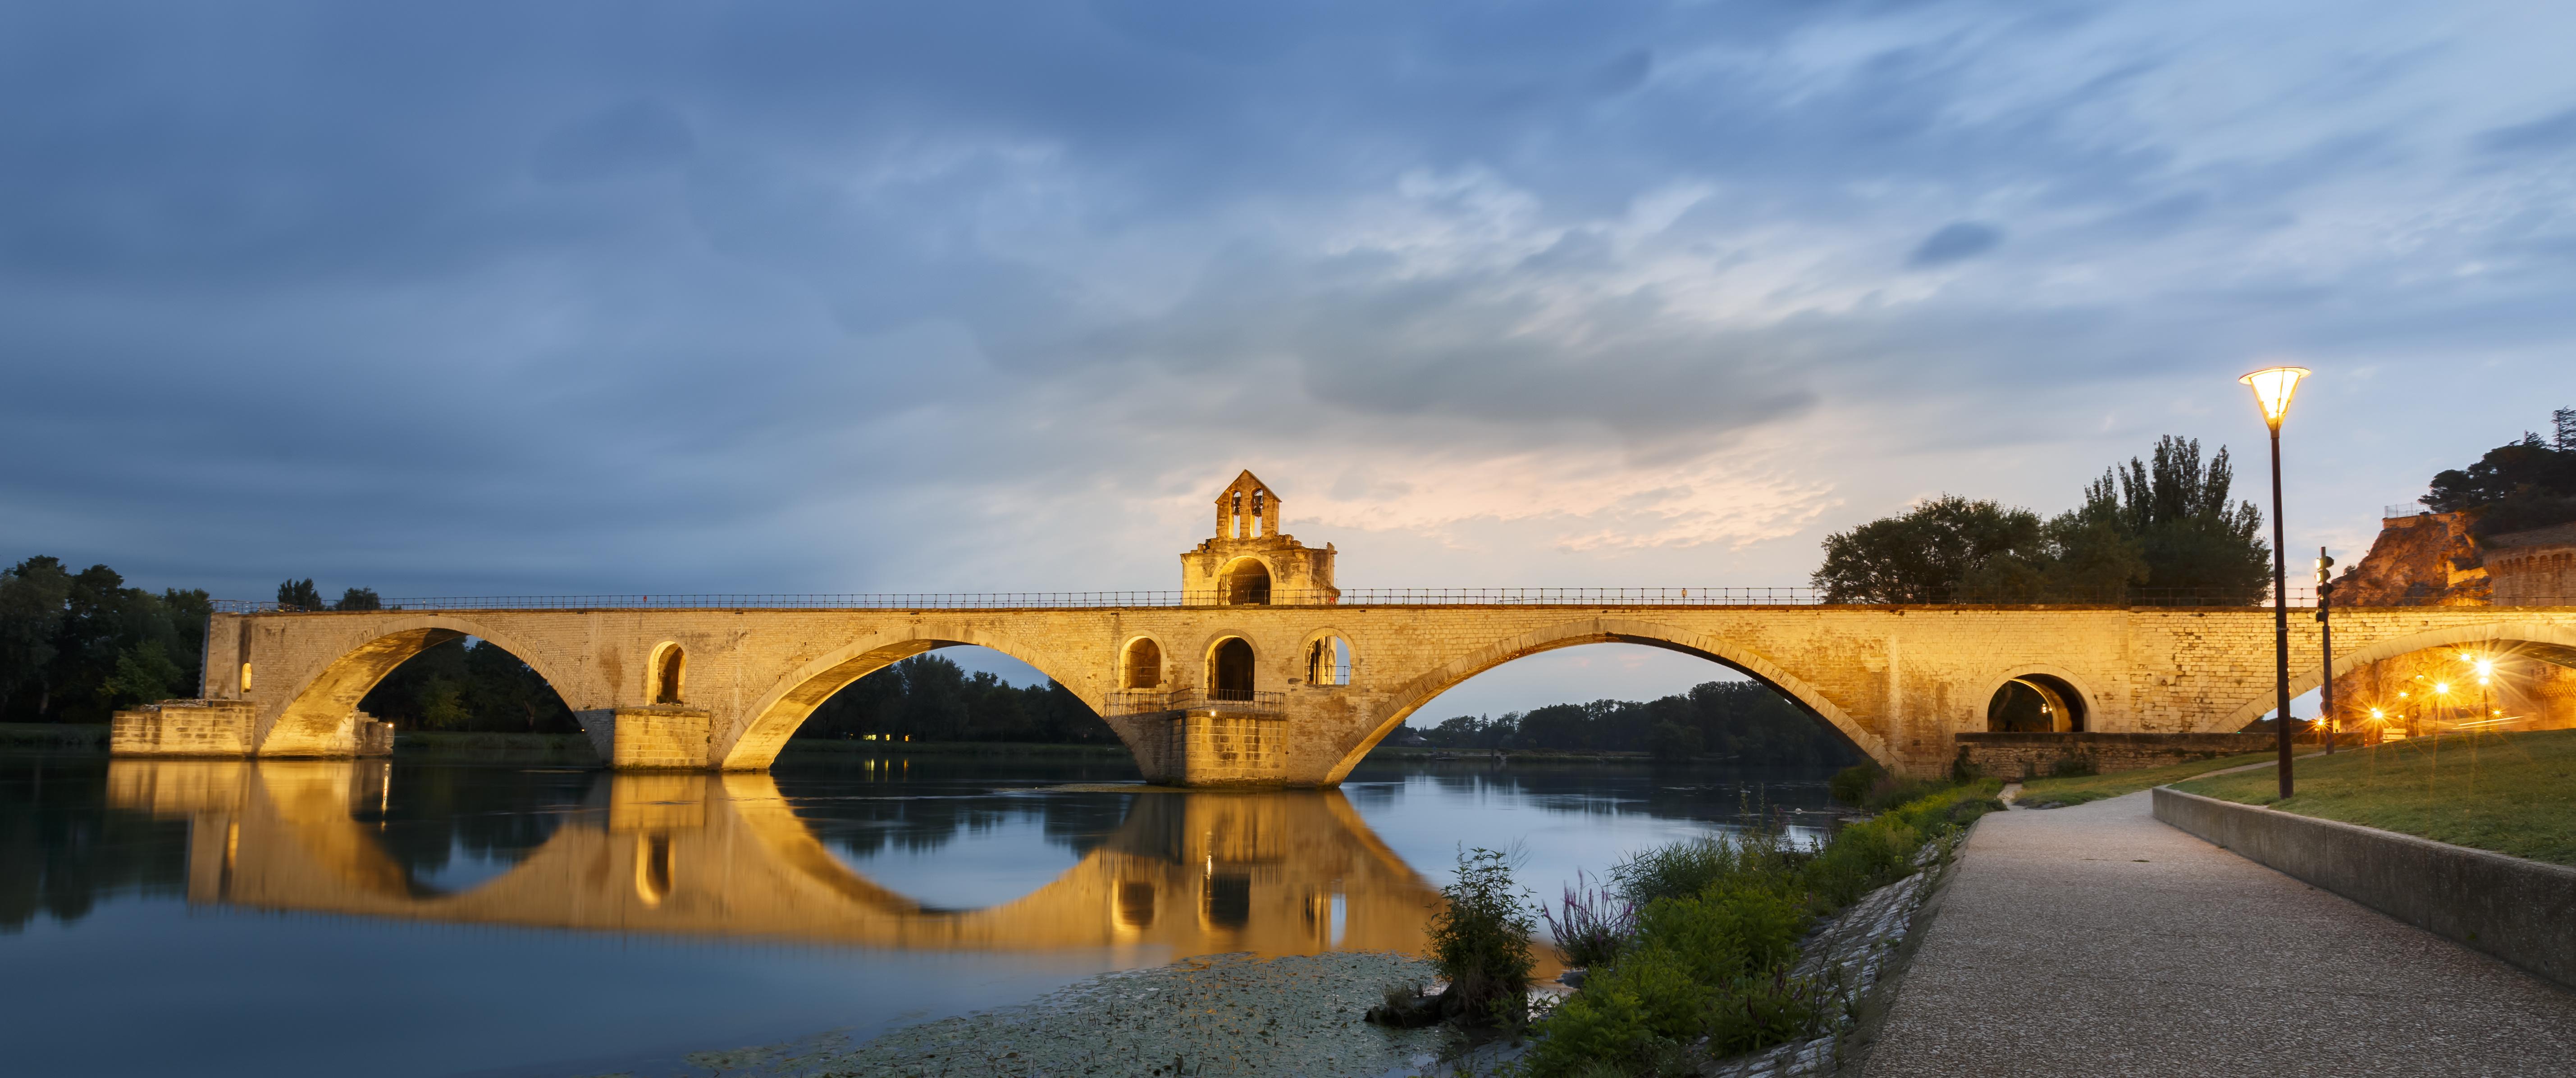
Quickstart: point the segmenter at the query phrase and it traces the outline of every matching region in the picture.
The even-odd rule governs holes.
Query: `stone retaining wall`
[[[2010,779],[2040,777],[2073,767],[2103,773],[2151,768],[2216,757],[2271,750],[2278,746],[2276,733],[1962,733],[1957,735],[1960,764],[1980,775]]]
[[[2364,827],[2227,802],[2160,787],[2152,792],[2155,818],[2278,871],[2496,957],[2564,985],[2576,987],[2576,870]]]

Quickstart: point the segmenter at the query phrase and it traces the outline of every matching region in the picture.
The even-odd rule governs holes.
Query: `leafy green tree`
[[[190,694],[187,675],[171,656],[197,653],[203,625],[192,626],[184,635],[161,598],[139,589],[123,587],[123,577],[105,565],[95,565],[71,576],[48,678],[52,696],[46,718],[51,721],[104,722],[117,706]]]
[[[2483,536],[2550,526],[2576,520],[2576,449],[2550,445],[2528,432],[2522,439],[2490,450],[2469,467],[2438,472],[2421,502],[2437,512],[2468,511],[2477,514],[2472,530]]]
[[[345,590],[342,599],[333,605],[332,609],[343,611],[368,611],[381,610],[383,606],[381,599],[373,589],[352,587]]]
[[[172,698],[172,687],[182,683],[184,674],[169,657],[159,641],[147,640],[119,652],[109,675],[98,689],[101,700],[109,709],[132,707],[138,704]]]
[[[71,587],[71,577],[57,558],[36,555],[0,574],[0,715],[41,719],[51,708],[53,662]]]
[[[2262,514],[2251,501],[2231,502],[2232,471],[2228,452],[2223,446],[2203,465],[2199,441],[2167,435],[2160,439],[2149,463],[2133,458],[2124,469],[2115,466],[2087,489],[2085,513],[2109,514],[2121,534],[2138,542],[2146,565],[2146,586],[2161,592],[2194,592],[2222,601],[2259,602],[2267,588],[2272,558],[2268,543],[2261,538]]]
[[[2028,510],[1946,494],[1897,517],[1881,518],[1825,539],[1825,558],[1812,578],[1830,603],[1945,603],[1955,601],[1970,577],[2004,572],[1990,567],[1999,560],[2036,570],[2046,559],[2042,521]]]
[[[300,580],[289,580],[281,583],[277,592],[277,602],[282,607],[306,611],[318,611],[328,609],[311,578]]]

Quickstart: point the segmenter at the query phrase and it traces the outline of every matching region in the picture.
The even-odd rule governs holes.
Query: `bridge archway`
[[[1122,648],[1119,687],[1128,690],[1149,690],[1161,687],[1166,678],[1164,652],[1161,643],[1149,634],[1134,637]]]
[[[748,710],[749,718],[732,735],[718,758],[720,770],[755,770],[768,767],[791,736],[822,703],[857,680],[904,659],[946,647],[971,646],[994,650],[1030,666],[1072,691],[1097,713],[1103,699],[1089,678],[1065,678],[1059,668],[1086,668],[1083,663],[1058,661],[1045,650],[1008,636],[962,624],[924,623],[903,631],[878,634],[827,653],[781,679]]]
[[[2499,620],[2495,622],[2439,628],[2384,639],[2340,653],[2332,662],[2333,676],[2340,677],[2367,665],[2430,650],[2467,648],[2475,651],[2519,655],[2561,666],[2576,667],[2576,630],[2539,622]],[[2277,703],[2272,692],[2265,690],[2230,713],[2218,728],[2237,730],[2275,711]],[[2325,677],[2312,657],[2302,664],[2294,654],[2289,684],[2293,698],[2320,688]]]
[[[1250,643],[1241,636],[1227,635],[1210,644],[1206,662],[1206,687],[1213,700],[1251,701],[1258,684],[1256,653]]]
[[[296,686],[286,705],[257,732],[258,756],[346,755],[346,724],[367,694],[403,663],[434,646],[469,637],[497,646],[533,669],[573,711],[608,705],[579,698],[585,683],[567,676],[573,671],[554,656],[473,620],[441,614],[426,613],[390,624],[369,620],[368,629],[351,633],[331,649],[339,656]]]
[[[1900,765],[1883,738],[1864,727],[1813,686],[1750,649],[1664,624],[1619,618],[1592,618],[1566,622],[1494,643],[1409,680],[1388,693],[1393,701],[1377,720],[1374,730],[1335,765],[1325,782],[1338,784],[1375,746],[1430,700],[1461,682],[1513,660],[1553,650],[1599,643],[1639,644],[1684,653],[1734,669],[1780,694],[1818,721],[1835,730],[1856,749],[1892,771]]]
[[[1224,593],[1224,600],[1227,605],[1268,605],[1271,601],[1273,574],[1268,564],[1259,558],[1241,557],[1226,565],[1222,571],[1221,580]]]
[[[2053,666],[2031,666],[2011,669],[1989,695],[1986,712],[1988,732],[2086,732],[2092,709],[2092,699],[2074,676]]]

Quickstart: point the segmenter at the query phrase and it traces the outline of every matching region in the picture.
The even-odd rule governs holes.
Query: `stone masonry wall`
[[[112,714],[110,742],[111,754],[133,756],[242,756],[252,752],[255,709],[240,703],[204,701],[173,701]]]
[[[2052,775],[2071,766],[2105,773],[2152,768],[2216,757],[2271,750],[2278,744],[2274,734],[2252,733],[2119,734],[2087,733],[1964,733],[1957,735],[1960,765],[1978,775],[2014,779]]]

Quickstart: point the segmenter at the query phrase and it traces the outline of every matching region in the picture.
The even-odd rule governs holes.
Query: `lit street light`
[[[2280,431],[2299,381],[2311,372],[2303,367],[2283,366],[2261,370],[2242,376],[2239,381],[2253,390],[2270,434],[2271,457],[2274,589],[2276,620],[2276,668],[2279,798],[2285,801],[2293,795],[2291,720],[2291,696],[2289,684],[2285,533],[2282,518]]]

